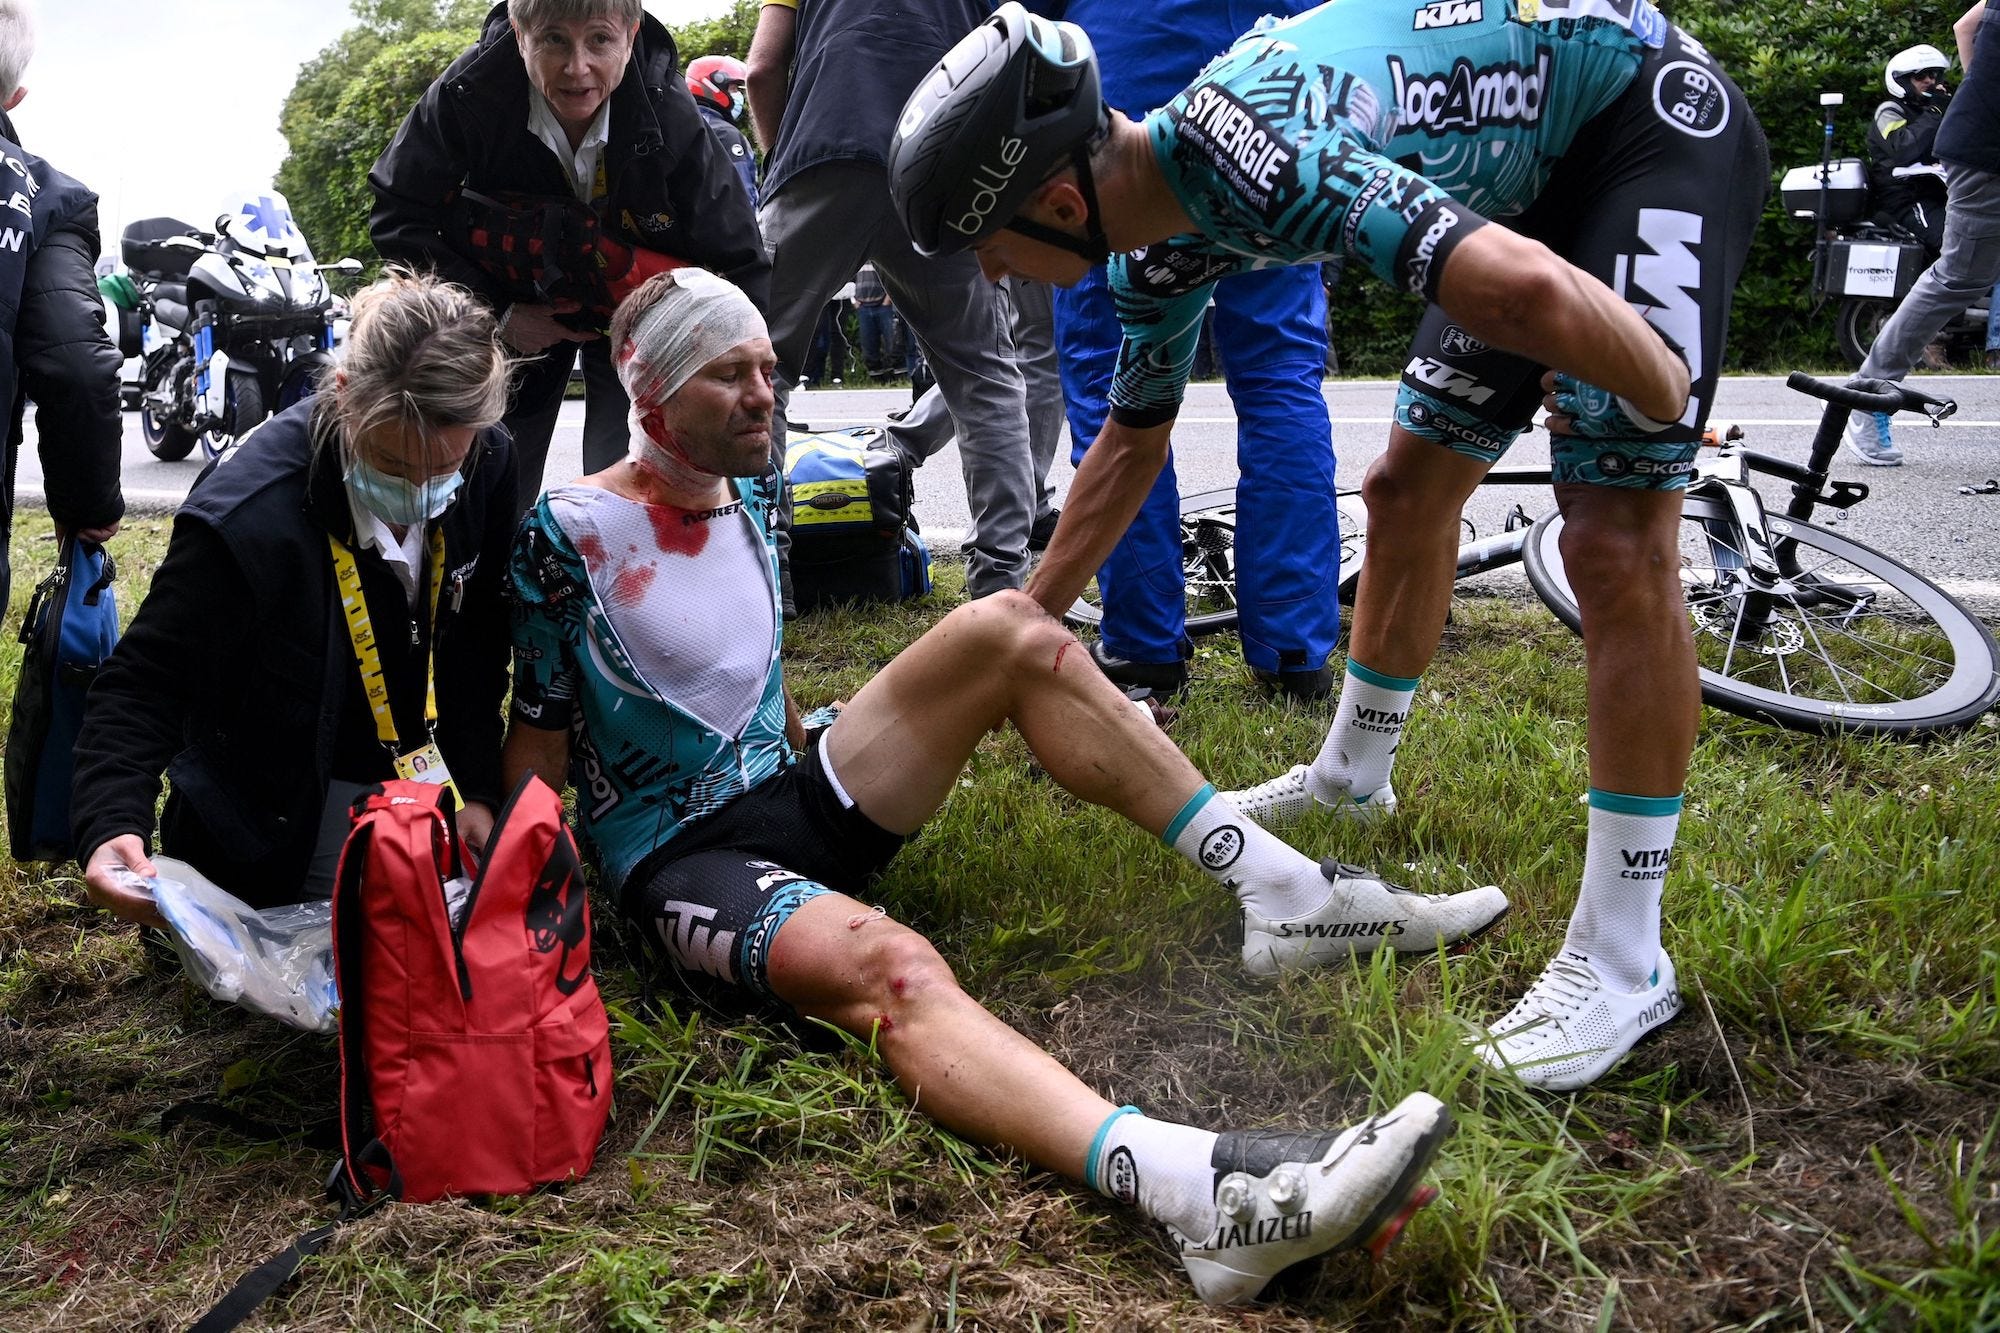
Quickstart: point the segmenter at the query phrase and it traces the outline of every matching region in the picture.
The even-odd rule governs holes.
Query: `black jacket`
[[[1915,203],[1936,203],[1941,217],[1947,187],[1939,175],[1897,176],[1896,169],[1936,163],[1934,144],[1950,98],[1941,96],[1929,101],[1884,100],[1876,108],[1867,131],[1868,176],[1877,219],[1900,224],[1902,213]]]
[[[826,161],[855,161],[885,165],[898,117],[917,84],[960,39],[986,19],[993,7],[989,0],[812,0],[798,6],[790,83],[776,144],[767,146],[762,198],[773,200],[794,175]]]
[[[530,80],[501,3],[490,12],[478,44],[459,57],[425,93],[368,175],[377,200],[370,219],[370,234],[384,258],[426,268],[481,294],[498,312],[511,302],[507,292],[454,247],[447,223],[450,203],[462,185],[480,191],[562,196],[573,194],[566,171],[547,146],[528,129]],[[624,78],[612,95],[606,166],[610,200],[602,211],[605,226],[621,239],[706,267],[735,281],[761,310],[767,306],[770,270],[753,210],[728,156],[705,125],[683,80],[673,39],[656,19],[645,16]]]
[[[335,587],[328,536],[355,537],[334,447],[314,448],[308,401],[273,418],[198,481],[178,514],[169,548],[147,595],[90,692],[77,750],[71,817],[81,859],[119,834],[150,835],[163,770],[172,786],[160,824],[160,850],[189,862],[253,906],[294,900],[307,873],[330,777],[365,783],[394,776],[388,755],[377,745],[360,749],[361,765],[335,772],[342,735],[375,734]],[[504,431],[482,435],[473,471],[442,519],[446,577],[436,616],[437,741],[464,798],[499,805],[499,759],[510,638],[502,587],[515,519],[515,471]],[[422,626],[426,616],[409,616],[400,584],[372,549],[357,549],[365,598],[378,630],[400,738],[422,738],[422,653],[397,626]]]
[[[13,144],[11,123],[0,113],[0,154],[35,180],[30,225],[24,246],[0,245],[0,266],[23,262],[21,270],[0,276],[0,342],[9,342],[0,367],[0,403],[7,414],[6,479],[0,514],[0,611],[6,606],[8,571],[5,549],[12,516],[12,478],[24,434],[25,405],[34,401],[47,504],[54,521],[66,527],[99,527],[121,520],[125,508],[120,487],[121,421],[117,387],[121,360],[106,331],[93,269],[99,244],[95,194]],[[0,170],[9,196],[21,189],[12,166]]]

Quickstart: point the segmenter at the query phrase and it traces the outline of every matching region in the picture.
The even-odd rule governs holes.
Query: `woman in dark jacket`
[[[540,492],[543,467],[563,392],[581,344],[587,393],[583,471],[600,471],[626,453],[628,404],[602,339],[610,311],[582,309],[572,294],[551,300],[549,291],[573,291],[577,268],[597,262],[567,241],[552,273],[527,273],[517,258],[530,239],[524,231],[516,254],[502,258],[490,208],[497,204],[523,217],[539,206],[551,217],[585,206],[613,241],[675,257],[729,276],[763,308],[770,270],[751,204],[727,155],[709,132],[685,86],[671,35],[634,0],[512,0],[491,10],[478,44],[458,58],[421,98],[369,175],[377,199],[369,229],[385,258],[428,268],[477,292],[501,318],[503,336],[516,351],[532,357],[518,378],[507,421],[516,441],[523,512]],[[538,242],[548,229],[529,225]]]
[[[91,899],[121,916],[158,923],[151,900],[122,884],[124,870],[153,874],[147,851],[163,771],[172,786],[160,824],[160,846],[254,906],[327,896],[352,797],[364,786],[398,776],[453,783],[465,804],[456,818],[467,845],[482,848],[499,804],[499,753],[510,634],[501,589],[514,523],[515,475],[505,434],[496,427],[506,399],[508,365],[491,313],[468,292],[429,277],[397,276],[356,298],[353,328],[330,385],[318,396],[270,420],[200,479],[177,516],[171,542],[149,592],[90,693],[78,746],[72,812]],[[386,686],[386,708],[378,715],[363,684],[365,660]],[[359,585],[360,624],[343,608],[342,580]]]

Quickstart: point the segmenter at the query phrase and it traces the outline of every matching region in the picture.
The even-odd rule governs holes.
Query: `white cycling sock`
[[[1343,803],[1372,794],[1389,782],[1395,754],[1408,718],[1418,679],[1386,676],[1349,658],[1334,721],[1308,774],[1308,790],[1323,804]]]
[[[1682,806],[1682,797],[1636,797],[1592,789],[1588,793],[1588,830],[1583,878],[1576,906],[1567,930],[1564,949],[1584,956],[1610,988],[1628,993],[1647,987],[1660,953],[1660,909],[1662,892]]]
[[[1205,1240],[1215,1227],[1213,1148],[1219,1135],[1180,1124],[1150,1119],[1129,1105],[1113,1113],[1098,1129],[1087,1157],[1086,1183],[1106,1196],[1140,1209],[1147,1217],[1168,1226],[1191,1241]]]
[[[1239,813],[1227,798],[1206,783],[1180,810],[1160,838],[1235,893],[1245,907],[1267,921],[1291,920],[1312,913],[1325,904],[1333,889],[1315,862]]]

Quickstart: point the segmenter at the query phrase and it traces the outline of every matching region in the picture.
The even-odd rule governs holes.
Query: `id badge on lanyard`
[[[339,539],[329,536],[345,621],[378,737],[392,759],[397,777],[445,787],[454,807],[463,804],[435,738],[437,715],[433,646],[425,652],[425,743],[406,752],[395,728],[387,684],[354,556]],[[430,616],[433,642],[445,560],[442,529],[433,531],[430,544]]]

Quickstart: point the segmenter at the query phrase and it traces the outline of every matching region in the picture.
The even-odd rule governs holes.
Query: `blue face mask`
[[[420,483],[383,473],[359,458],[352,458],[344,474],[345,484],[357,502],[385,523],[400,527],[413,526],[437,517],[448,507],[464,480],[463,473],[457,470],[441,476],[431,477]]]

